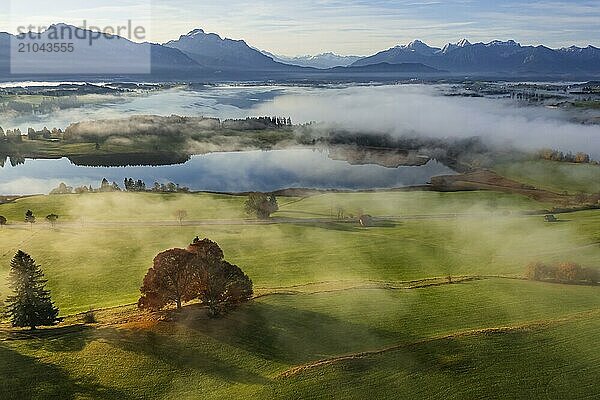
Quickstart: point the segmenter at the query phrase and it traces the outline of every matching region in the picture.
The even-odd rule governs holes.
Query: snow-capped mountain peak
[[[486,44],[487,47],[495,46],[514,47],[521,47],[520,43],[517,42],[513,40],[503,41],[498,40],[494,40]]]
[[[432,47],[420,40],[414,40],[409,43],[405,45],[400,45],[396,46],[397,49],[410,51],[411,52],[424,55],[431,55],[440,50],[439,48]]]
[[[442,53],[447,53],[455,49],[467,47],[473,45],[465,38],[462,39],[456,43],[450,43],[446,44],[442,50]]]
[[[463,47],[470,46],[471,44],[466,38],[462,38],[456,45],[459,47]]]
[[[294,57],[278,55],[264,51],[261,52],[276,61],[291,65],[306,67],[311,67],[321,69],[326,69],[336,67],[343,67],[348,66],[362,58],[361,56],[343,56],[330,52],[323,53],[315,55],[307,55]]]

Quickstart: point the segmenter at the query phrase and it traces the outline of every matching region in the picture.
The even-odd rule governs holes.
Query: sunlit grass
[[[545,399],[537,393],[558,393],[563,398],[587,398],[596,393],[599,353],[594,344],[600,301],[599,287],[555,284],[492,277],[449,285],[446,276],[521,276],[528,261],[575,261],[590,267],[600,266],[600,210],[560,215],[561,223],[548,224],[539,216],[522,216],[519,211],[541,206],[521,197],[480,192],[448,194],[391,192],[378,194],[332,194],[304,199],[280,198],[282,211],[276,216],[301,216],[305,221],[260,225],[243,223],[243,197],[213,195],[107,194],[31,197],[0,206],[0,213],[15,220],[30,207],[40,220],[31,227],[20,223],[0,229],[0,294],[9,294],[5,285],[9,261],[19,248],[31,254],[43,268],[62,315],[137,302],[143,276],[157,253],[168,248],[185,246],[195,236],[210,237],[221,245],[228,260],[239,265],[253,280],[258,293],[289,292],[262,296],[222,319],[210,321],[203,310],[190,307],[176,321],[156,322],[135,319],[126,324],[110,325],[121,309],[102,311],[100,327],[71,326],[36,334],[32,339],[0,341],[0,398],[135,399],[357,398],[495,398],[500,391],[509,398]],[[362,209],[374,215],[398,217],[389,224],[362,229],[357,222],[320,221],[332,200],[348,209]],[[399,346],[393,351],[325,364],[282,378],[281,373],[316,361]],[[184,208],[196,226],[178,226],[171,212]],[[406,289],[406,281],[433,278],[440,286]],[[43,219],[43,214],[53,212],[64,217],[54,230]],[[479,332],[491,328],[509,328],[501,333]],[[215,226],[213,219],[229,220]],[[421,214],[422,219],[402,218]]]
[[[530,161],[526,162],[512,162],[499,165],[493,168],[502,175],[515,180],[532,185],[538,188],[554,191],[558,193],[565,191],[574,194],[581,192],[586,193],[596,193],[600,192],[600,166],[588,164],[576,164],[548,161]]]

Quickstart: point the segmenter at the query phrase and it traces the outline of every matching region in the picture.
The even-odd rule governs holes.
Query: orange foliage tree
[[[173,304],[180,310],[183,303],[198,300],[208,308],[211,316],[217,316],[236,306],[251,299],[253,294],[252,280],[237,266],[224,261],[224,254],[218,244],[208,239],[200,240],[197,237],[187,249],[171,249],[157,255],[152,268],[146,274],[141,291],[142,295],[138,302],[138,306],[143,309],[158,310]]]

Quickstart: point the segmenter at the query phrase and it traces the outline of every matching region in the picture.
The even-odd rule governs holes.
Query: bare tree
[[[182,225],[184,220],[187,218],[188,214],[186,210],[180,209],[175,212],[174,215],[177,219],[179,221],[180,225]]]

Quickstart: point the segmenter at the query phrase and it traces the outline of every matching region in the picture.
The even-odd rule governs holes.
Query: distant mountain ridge
[[[309,55],[294,57],[290,57],[274,54],[263,50],[262,53],[281,63],[284,63],[292,65],[322,69],[327,69],[337,67],[346,67],[363,58],[362,56],[343,56],[330,52],[314,55]]]
[[[398,46],[358,60],[351,66],[364,66],[382,63],[399,64],[410,62],[422,63],[431,67],[452,72],[493,73],[600,73],[600,49],[590,46],[583,48],[574,46],[567,48],[553,49],[543,46],[523,46],[514,40],[504,41],[494,41],[487,43],[472,43],[464,39],[454,44],[448,44],[442,48],[431,47],[423,42],[417,40],[406,45]]]
[[[278,62],[272,58],[249,46],[245,41],[222,38],[218,35],[213,33],[207,33],[201,29],[196,29],[185,35],[181,35],[179,39],[170,41],[164,44],[165,47],[177,49],[184,53],[201,65],[207,67],[223,69],[238,69],[267,71],[271,70],[282,71],[294,70],[290,65]]]
[[[446,72],[426,65],[421,63],[407,63],[393,64],[382,62],[384,63],[372,64],[361,66],[335,67],[327,70],[328,72],[343,73],[425,73],[429,74]]]
[[[553,49],[543,46],[523,46],[514,40],[473,43],[466,39],[440,47],[430,46],[419,39],[405,45],[399,45],[367,57],[349,56],[339,56],[333,53],[325,53],[314,56],[290,57],[278,56],[252,47],[243,40],[227,39],[200,29],[195,30],[163,44],[134,42],[123,38],[109,40],[103,36],[92,46],[83,44],[78,48],[77,57],[62,60],[58,53],[44,55],[44,60],[54,60],[54,70],[41,62],[41,58],[33,59],[31,64],[39,68],[37,75],[56,75],[64,66],[77,67],[80,61],[93,66],[104,64],[109,68],[120,61],[124,67],[121,76],[136,75],[135,68],[130,72],[127,68],[145,55],[149,57],[151,64],[151,71],[136,73],[142,75],[148,73],[158,79],[200,79],[212,80],[233,79],[237,80],[254,79],[308,79],[312,76],[325,77],[330,74],[340,77],[345,73],[352,75],[361,74],[365,79],[369,79],[369,74],[412,77],[416,74],[447,76],[473,75],[506,77],[533,76],[585,76],[595,80],[600,74],[600,49],[593,46]],[[11,42],[16,36],[0,31],[0,76],[13,78],[10,72]],[[74,69],[82,73],[64,73],[64,77],[93,75],[104,76],[101,72],[92,72],[83,67]],[[67,28],[80,32],[91,32],[65,24],[55,24],[50,28]],[[39,37],[46,37],[48,32],[42,32]]]

